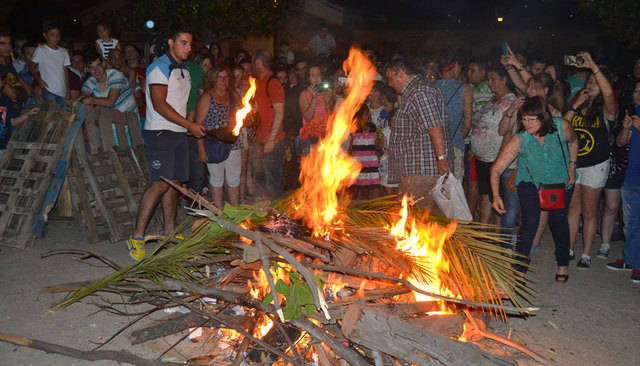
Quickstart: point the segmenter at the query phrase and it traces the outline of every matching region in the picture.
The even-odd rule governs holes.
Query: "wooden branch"
[[[396,278],[380,274],[364,272],[343,267],[309,263],[305,263],[305,266],[312,268],[341,273],[358,275],[367,278],[374,278],[387,280],[405,285],[413,291],[421,293],[428,296],[449,302],[482,308],[503,310],[507,312],[522,314],[527,314],[540,309],[537,307],[528,307],[522,308],[507,306],[484,303],[476,302],[453,298],[422,290],[423,289],[418,288],[405,279]]]
[[[43,253],[40,255],[41,259],[51,256],[65,254],[78,255],[82,256],[79,258],[83,260],[93,257],[97,259],[110,267],[114,270],[117,271],[121,269],[121,266],[107,258],[101,255],[91,251],[75,249],[63,249],[59,250],[54,250]]]
[[[120,363],[127,363],[139,366],[184,366],[184,363],[164,362],[157,360],[150,360],[139,357],[125,350],[121,351],[108,351],[104,350],[96,351],[85,351],[60,345],[16,335],[4,333],[0,333],[0,341],[10,343],[16,345],[40,350],[48,353],[52,353],[64,355],[73,358],[92,361],[103,360],[111,360]]]
[[[254,308],[266,312],[273,313],[273,307],[269,306],[265,306],[259,301],[241,294],[233,293],[216,288],[212,288],[192,283],[188,285],[176,280],[166,280],[161,283],[169,290],[175,291],[196,292],[204,296],[214,297],[228,302]],[[304,318],[297,318],[289,321],[294,325],[309,333],[314,338],[327,344],[340,357],[345,359],[353,366],[370,366],[357,352],[345,346],[339,341],[332,337],[326,334],[322,328],[318,327],[308,320]]]
[[[374,350],[382,351],[400,359],[408,360],[419,365],[432,365],[434,359],[443,365],[451,366],[460,365],[475,365],[479,366],[490,365],[516,365],[515,361],[508,360],[482,352],[474,345],[457,341],[434,333],[414,325],[413,320],[407,321],[379,310],[361,306],[357,303],[350,306],[343,320],[342,327],[342,333],[349,340]],[[389,342],[392,338],[393,342]]]
[[[317,258],[326,263],[330,261],[330,258],[325,255],[317,250],[314,246],[304,241],[300,240],[290,237],[285,237],[277,235],[265,235],[269,238],[273,240],[279,244],[291,249],[295,250],[308,256],[315,258]]]
[[[147,327],[133,331],[129,336],[132,344],[134,345],[171,335],[192,327],[199,327],[207,318],[195,313],[191,312],[186,314],[182,314],[178,316],[165,321],[159,324]],[[224,318],[230,323],[237,324],[238,327],[242,326],[245,317],[224,315],[218,315],[219,317]],[[220,327],[220,323],[211,320],[206,326],[213,326]]]
[[[211,212],[204,210],[198,210],[187,208],[186,210],[191,213],[199,216],[203,216],[208,218],[227,230],[246,237],[257,243],[261,242],[274,252],[281,256],[302,275],[311,290],[316,308],[321,310],[327,319],[331,319],[322,290],[317,285],[314,277],[308,269],[300,263],[287,251],[261,233],[248,230],[221,218]],[[278,298],[274,295],[274,300]],[[268,270],[266,275],[269,276]],[[171,184],[175,185],[172,181]]]

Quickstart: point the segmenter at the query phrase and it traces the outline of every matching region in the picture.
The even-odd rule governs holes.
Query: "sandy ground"
[[[593,268],[587,271],[575,270],[575,262],[571,262],[569,283],[563,285],[554,283],[555,267],[551,234],[546,232],[541,250],[533,254],[534,276],[538,293],[534,305],[540,307],[539,311],[527,319],[513,318],[504,323],[493,323],[491,328],[504,336],[510,332],[513,339],[522,343],[540,355],[558,365],[638,365],[640,358],[640,285],[631,283],[628,272],[613,272],[605,268],[606,261],[594,258]],[[93,266],[74,260],[68,255],[41,259],[40,254],[49,250],[75,248],[95,251],[122,264],[130,263],[124,243],[115,244],[105,243],[91,245],[86,243],[86,233],[67,222],[52,222],[47,236],[31,247],[23,250],[2,247],[0,253],[0,332],[11,333],[82,349],[92,349],[93,343],[107,338],[128,323],[129,318],[96,312],[89,300],[55,313],[48,311],[49,306],[62,299],[63,295],[40,293],[44,286],[99,278],[110,271],[106,268]],[[61,366],[80,365],[117,365],[111,361],[87,362],[0,342],[0,365],[16,366],[39,365]],[[152,358],[157,354],[144,346],[131,346],[126,336],[119,336],[106,349],[127,349],[143,357]],[[621,254],[622,242],[613,244],[612,259]]]

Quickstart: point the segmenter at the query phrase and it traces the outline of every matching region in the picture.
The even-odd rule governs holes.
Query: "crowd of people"
[[[396,193],[406,193],[420,199],[415,202],[435,214],[442,214],[430,195],[439,175],[450,174],[462,181],[470,211],[478,222],[498,224],[506,237],[512,236],[517,251],[528,259],[549,223],[555,247],[557,265],[556,282],[568,281],[570,260],[576,259],[577,269],[590,269],[595,236],[600,232],[599,258],[608,259],[613,239],[623,225],[625,237],[624,258],[608,264],[609,269],[631,271],[631,279],[640,284],[640,214],[636,206],[640,201],[640,58],[628,78],[614,75],[587,52],[566,56],[562,65],[547,62],[534,52],[528,58],[507,48],[493,60],[417,59],[416,55],[379,55],[373,46],[363,45],[362,51],[378,69],[370,96],[354,117],[352,134],[343,146],[363,167],[350,192],[358,200]],[[108,25],[98,25],[94,51],[70,53],[60,45],[60,30],[54,24],[44,24],[42,44],[37,46],[20,37],[11,37],[10,33],[0,29],[1,93],[0,149],[5,149],[12,128],[35,110],[20,111],[32,102],[73,100],[139,114],[153,182],[143,195],[135,231],[127,243],[134,260],[145,257],[144,234],[150,218],[158,203],[163,207],[165,234],[174,234],[177,192],[159,178],[163,176],[209,196],[215,205],[222,208],[225,200],[234,205],[256,196],[273,200],[298,187],[299,162],[325,134],[330,113],[342,103],[348,82],[334,40],[324,25],[303,50],[294,50],[286,40],[281,42],[276,55],[260,48],[251,54],[243,49],[226,56],[215,42],[198,48],[188,28],[177,28],[151,49],[154,59],[145,67],[139,50],[112,37]],[[208,132],[230,126],[252,76],[257,80],[254,107],[238,139],[230,147],[210,136]],[[579,231],[582,245],[576,246]]]

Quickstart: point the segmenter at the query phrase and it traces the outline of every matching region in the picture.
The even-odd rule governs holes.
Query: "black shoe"
[[[591,268],[591,259],[583,256],[580,259],[576,266],[579,269],[585,270]]]
[[[639,283],[640,285],[640,271],[634,270],[630,278],[633,283]]]
[[[606,267],[611,270],[618,271],[631,271],[632,267],[625,263],[623,259],[619,259],[614,262],[607,264]]]

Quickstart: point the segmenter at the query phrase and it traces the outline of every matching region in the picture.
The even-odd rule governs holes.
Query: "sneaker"
[[[146,254],[144,238],[136,238],[132,236],[127,240],[127,246],[129,250],[129,254],[132,259],[138,261],[144,258]]]
[[[575,259],[575,255],[574,251],[570,249],[569,254],[569,258],[570,260],[574,260]]]
[[[596,256],[601,259],[607,259],[609,256],[610,251],[610,247],[609,246],[605,247],[601,246]]]
[[[611,270],[618,271],[631,271],[632,267],[625,263],[623,259],[619,259],[614,262],[607,264],[606,267]]]
[[[633,270],[630,278],[633,283],[640,283],[640,270]]]
[[[578,269],[582,269],[585,270],[591,268],[591,258],[590,258],[583,256],[582,256],[576,266]]]

